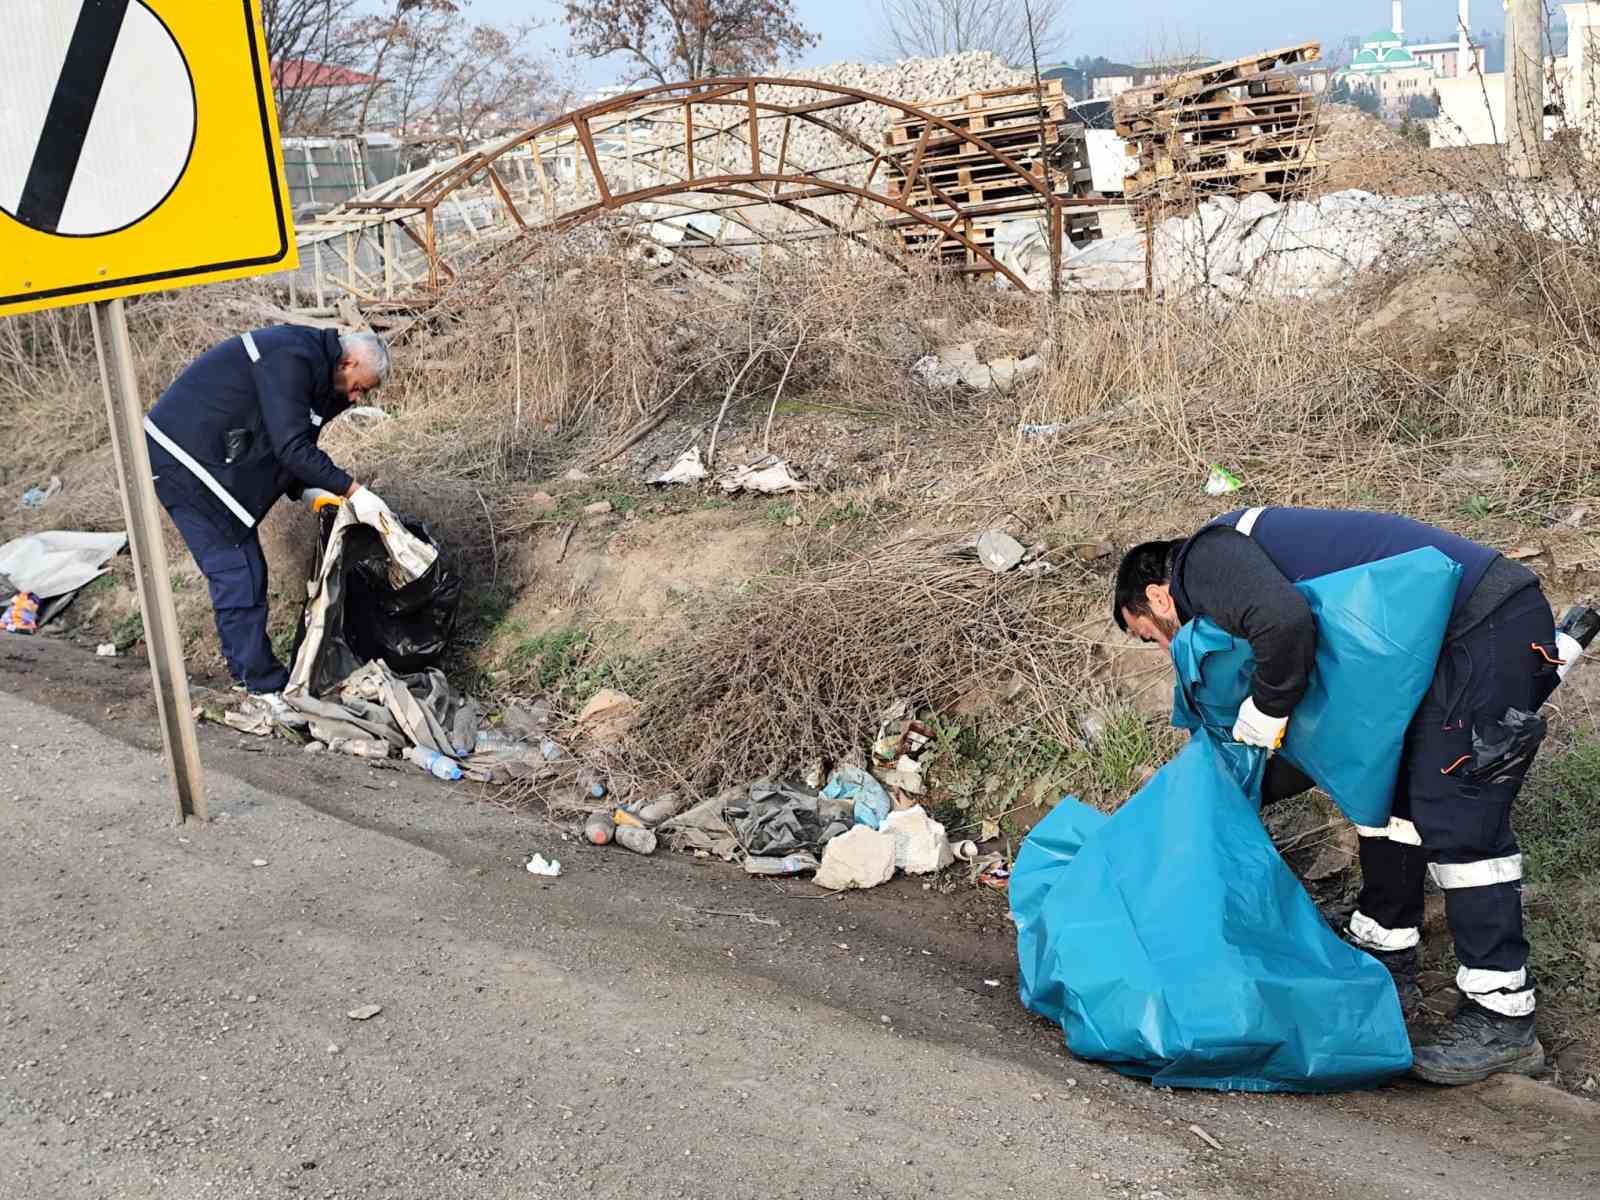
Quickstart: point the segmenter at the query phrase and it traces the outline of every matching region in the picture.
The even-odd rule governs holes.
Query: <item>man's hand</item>
[[[1260,712],[1251,697],[1247,697],[1240,708],[1232,734],[1235,741],[1248,745],[1270,750],[1277,750],[1283,743],[1288,722],[1288,717],[1272,717]]]
[[[324,489],[307,487],[302,491],[301,502],[314,514],[319,513],[322,509],[330,506],[337,507],[345,503],[343,498]]]
[[[392,512],[383,500],[364,486],[355,484],[349,494],[347,500],[357,519],[366,524],[379,527],[385,517],[395,524]]]

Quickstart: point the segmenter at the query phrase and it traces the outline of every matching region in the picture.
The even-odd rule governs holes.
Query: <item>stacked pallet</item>
[[[1129,144],[1128,153],[1138,159],[1138,170],[1126,183],[1129,199],[1166,206],[1191,203],[1209,194],[1264,192],[1281,201],[1303,194],[1324,170],[1317,147],[1327,128],[1318,123],[1318,101],[1290,68],[1319,58],[1320,44],[1313,42],[1209,66],[1121,94],[1114,103],[1116,130]]]
[[[917,212],[958,228],[966,239],[994,255],[1000,228],[1017,220],[1038,219],[1047,238],[1047,206],[1039,190],[1018,174],[1017,167],[1057,196],[1088,197],[1092,184],[1083,126],[1070,118],[1060,80],[1051,80],[1039,91],[1031,84],[916,102],[916,106],[984,144],[980,145],[920,116],[897,120],[885,133],[885,156],[895,197]],[[967,246],[917,218],[908,216],[889,221],[908,252],[924,256],[952,269],[978,274],[993,270]],[[1098,210],[1086,203],[1065,210],[1062,236],[1076,245],[1099,236]]]

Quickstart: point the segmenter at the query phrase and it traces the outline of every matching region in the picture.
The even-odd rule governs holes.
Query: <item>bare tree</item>
[[[663,83],[721,75],[732,75],[762,72],[818,43],[819,38],[797,22],[791,0],[565,0],[565,19],[576,52],[592,59],[623,53],[633,63],[632,81],[651,79]]]
[[[880,39],[883,49],[892,57],[926,57],[973,51],[991,51],[1009,64],[1018,66],[1030,64],[1029,8],[1038,55],[1042,64],[1055,60],[1064,50],[1067,33],[1067,5],[1065,0],[953,0],[880,0]]]
[[[366,51],[350,37],[349,26],[359,0],[262,0],[261,11],[280,127],[286,133],[327,128],[336,115],[330,110],[337,98],[334,89],[301,86],[305,81],[304,63],[353,68]]]
[[[365,87],[355,121],[356,132],[365,132],[371,106],[380,91],[389,89],[393,100],[397,91],[383,74],[393,51],[407,56],[408,85],[413,90],[422,86],[423,79],[442,56],[448,32],[459,9],[454,0],[390,0],[383,12],[360,19],[351,27],[354,37],[372,47],[370,65],[365,72],[373,78]]]
[[[508,31],[487,24],[471,25],[461,24],[453,44],[449,68],[441,79],[431,108],[437,129],[469,143],[517,126],[527,125],[563,106],[567,99],[548,60],[530,51],[529,44],[537,26],[531,23]]]

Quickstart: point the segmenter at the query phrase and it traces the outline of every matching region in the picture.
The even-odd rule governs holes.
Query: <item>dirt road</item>
[[[1593,1197],[1600,1185],[1600,1108],[1543,1088],[1496,1084],[1447,1094],[1407,1083],[1352,1098],[1251,1097],[1162,1092],[1070,1059],[1056,1032],[1019,1008],[1011,933],[1002,906],[966,892],[946,897],[912,882],[827,900],[808,885],[756,884],[728,867],[579,847],[542,819],[506,815],[461,786],[203,729],[214,822],[173,826],[143,662],[99,661],[48,640],[3,639],[0,647],[0,1195],[7,1198],[186,1197],[869,1197],[1039,1195],[1134,1197]],[[561,858],[567,874],[545,881],[522,870],[531,850]],[[367,1004],[383,1010],[364,1022],[345,1014]]]

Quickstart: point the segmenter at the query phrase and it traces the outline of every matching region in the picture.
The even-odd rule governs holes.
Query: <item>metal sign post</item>
[[[166,754],[175,782],[179,818],[207,819],[207,805],[173,599],[123,304],[124,296],[290,270],[298,266],[258,0],[9,0],[0,55],[0,316],[80,303],[89,303]]]
[[[208,820],[207,802],[160,518],[143,428],[143,408],[140,402],[123,300],[97,301],[90,308],[123,509],[139,591],[145,641],[147,645],[165,751],[173,772],[179,824],[187,817]]]

